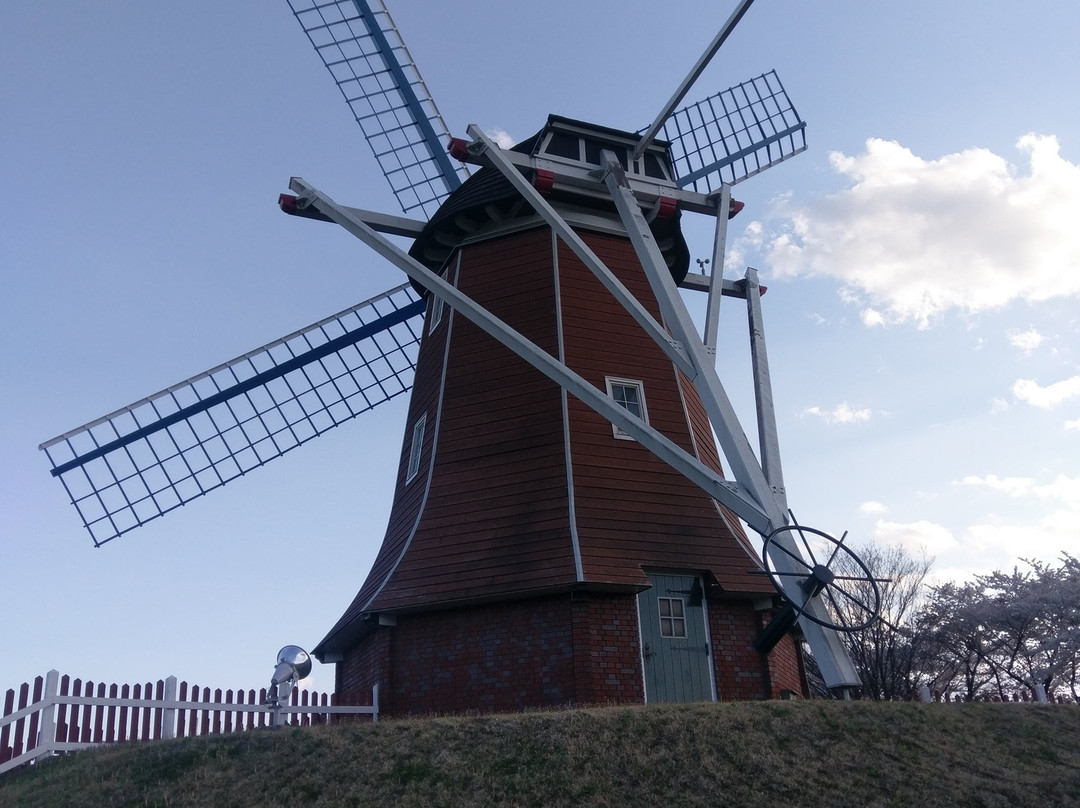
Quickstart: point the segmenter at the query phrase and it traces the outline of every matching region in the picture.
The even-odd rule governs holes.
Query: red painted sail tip
[[[460,138],[451,138],[447,147],[447,151],[451,156],[460,161],[465,162],[468,157],[468,141]]]

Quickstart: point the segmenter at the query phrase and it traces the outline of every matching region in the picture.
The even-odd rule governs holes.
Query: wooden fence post
[[[98,744],[103,743],[106,724],[107,708],[105,704],[99,704],[94,707],[94,719],[93,742]],[[98,682],[96,696],[99,699],[104,699],[106,695],[106,684],[103,682]]]
[[[25,716],[17,719],[15,725],[15,735],[12,746],[13,750],[13,757],[17,758],[22,755],[24,748],[24,736]],[[22,711],[28,706],[29,700],[29,687],[28,683],[23,683],[19,689],[18,711]]]
[[[54,715],[54,708],[58,691],[59,672],[53,668],[46,674],[45,687],[42,697],[44,704],[41,714],[40,733],[40,741],[39,746],[50,750],[56,739],[56,729]]]
[[[148,740],[154,737],[152,734],[152,721],[153,707],[145,707],[142,711],[141,733],[138,737],[139,740]],[[153,685],[148,681],[145,686],[143,699],[148,700],[153,700]]]
[[[93,706],[89,704],[84,704],[82,711],[82,720],[81,733],[74,740],[83,743],[91,743],[93,739],[92,735],[93,723]],[[84,683],[82,693],[76,692],[75,696],[94,697],[94,686],[92,681],[88,680]]]
[[[176,737],[176,708],[167,706],[162,710],[162,730],[161,737],[164,739],[172,739]],[[177,680],[175,676],[168,676],[165,681],[164,696],[164,701],[168,704],[176,701],[177,689]]]
[[[39,728],[40,718],[40,710],[35,710],[30,716],[28,729],[26,750],[27,752],[39,746],[40,742]],[[36,705],[41,701],[43,684],[43,677],[37,676],[34,681],[30,705]]]
[[[0,764],[5,763],[13,757],[13,752],[8,742],[11,735],[11,729],[10,724],[4,723],[0,729]],[[14,689],[7,689],[5,696],[4,705],[2,714],[4,718],[15,712],[14,701],[15,693]]]

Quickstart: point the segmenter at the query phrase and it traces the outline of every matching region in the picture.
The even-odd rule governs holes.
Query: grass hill
[[[0,806],[394,806],[670,806],[678,808],[697,806],[981,806],[1080,806],[1080,706],[1022,704],[938,704],[798,701],[616,707],[491,716],[415,719],[309,728],[289,728],[88,750],[0,777]]]

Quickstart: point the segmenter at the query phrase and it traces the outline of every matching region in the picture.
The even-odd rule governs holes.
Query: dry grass
[[[0,778],[0,806],[454,806],[654,806],[662,804],[693,806],[1080,806],[1080,707],[1021,704],[969,704],[941,705],[819,702],[815,701],[616,707],[487,717],[418,719],[324,728],[272,730],[87,751]]]

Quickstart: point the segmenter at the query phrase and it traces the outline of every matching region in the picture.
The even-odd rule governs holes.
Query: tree
[[[932,565],[932,559],[913,556],[900,545],[886,547],[867,545],[855,551],[874,579],[880,596],[880,617],[867,628],[843,634],[844,643],[863,683],[862,697],[877,700],[911,699],[916,687],[912,673],[921,652],[921,637],[916,628],[915,618],[922,600],[924,581]],[[853,625],[860,621],[860,604],[870,604],[873,600],[873,586],[851,556],[840,552],[836,557],[833,572],[856,580],[841,580],[842,589],[855,596],[851,599],[839,593],[828,599],[829,609],[841,624]]]
[[[989,642],[983,625],[985,621],[981,609],[983,593],[975,584],[947,583],[931,590],[926,602],[916,618],[916,630],[922,639],[918,670],[924,683],[936,694],[947,697],[951,693],[958,693],[966,700],[973,700],[992,679],[986,661],[989,655]]]
[[[874,590],[875,584],[880,597],[880,618],[865,629],[841,633],[844,645],[863,684],[861,696],[875,700],[910,700],[916,689],[915,666],[922,653],[922,638],[917,629],[917,617],[924,594],[924,582],[933,560],[925,557],[916,558],[899,545],[887,547],[868,545],[854,551],[877,583],[866,580],[866,573],[848,552],[835,553],[831,568],[838,577],[836,589],[829,589],[824,601],[832,618],[839,626],[856,625],[865,621],[866,607],[875,601]],[[825,687],[815,687],[814,674],[816,667],[811,656],[807,656],[807,667],[812,691],[826,696]]]
[[[923,667],[932,686],[942,692],[959,692],[965,699],[992,698],[1005,700],[1018,695],[1029,697],[1036,685],[1042,686],[1049,696],[1057,684],[1067,686],[1076,700],[1080,681],[1080,561],[1065,553],[1060,568],[1036,561],[1025,561],[1029,569],[978,575],[968,584],[948,584],[935,588],[920,616],[920,629],[926,639],[927,656]]]
[[[862,697],[877,700],[910,699],[923,683],[941,697],[957,696],[966,700],[1030,698],[1040,685],[1049,697],[1063,690],[1080,702],[1080,559],[1065,553],[1057,566],[1037,561],[1024,561],[1028,569],[977,575],[967,582],[948,582],[932,588],[924,585],[933,561],[912,556],[902,548],[869,545],[856,551],[874,579],[887,579],[878,583],[881,600],[880,619],[865,629],[842,634],[845,647],[863,683]],[[846,553],[835,553],[832,566],[839,589],[829,589],[824,602],[838,625],[861,623],[865,605],[874,601],[872,584],[854,559]],[[827,696],[823,683],[815,679],[816,666],[808,653],[807,672],[813,692]]]

